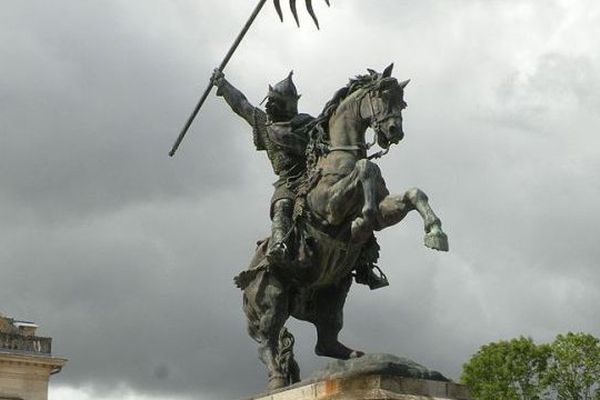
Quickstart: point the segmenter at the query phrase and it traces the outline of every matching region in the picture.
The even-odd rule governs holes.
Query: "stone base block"
[[[472,400],[466,387],[450,382],[436,381],[389,375],[371,374],[364,375],[325,379],[313,382],[302,383],[277,391],[249,398],[248,400]]]

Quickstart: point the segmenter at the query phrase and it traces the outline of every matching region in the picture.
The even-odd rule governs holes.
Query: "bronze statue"
[[[399,82],[391,76],[392,64],[381,73],[371,70],[350,80],[346,86],[337,91],[317,118],[298,112],[297,106],[299,97],[290,72],[287,78],[269,88],[265,111],[251,105],[243,94],[224,78],[223,70],[267,0],[260,0],[220,65],[214,72],[206,89],[176,140],[169,154],[173,156],[213,86],[218,86],[217,95],[224,97],[233,110],[251,124],[256,148],[266,152],[278,177],[271,203],[272,232],[269,237],[259,242],[249,268],[235,277],[235,282],[243,291],[243,306],[250,336],[259,343],[259,354],[268,371],[270,389],[281,388],[300,380],[299,368],[293,354],[294,338],[284,325],[289,316],[313,323],[317,330],[316,354],[339,359],[359,358],[365,354],[339,343],[338,335],[343,325],[343,306],[353,280],[374,289],[388,285],[386,278],[376,264],[380,254],[374,232],[399,223],[410,211],[416,210],[424,220],[425,246],[436,250],[448,251],[448,242],[440,221],[431,208],[424,192],[415,187],[400,195],[390,195],[379,167],[372,161],[386,154],[392,145],[403,139],[402,112],[406,105],[403,92],[409,81]],[[305,0],[307,9],[318,29],[319,24],[312,6],[312,0]],[[369,126],[375,133],[374,143],[366,143],[365,134]],[[295,0],[289,0],[294,20],[299,24]],[[283,21],[280,0],[273,0],[278,14]],[[369,155],[369,150],[376,144],[383,149]]]
[[[298,101],[300,97],[292,78],[293,72],[274,86],[269,85],[266,101],[266,112],[252,105],[243,93],[226,80],[222,72],[215,68],[212,80],[217,89],[217,96],[223,97],[233,111],[244,119],[252,128],[254,144],[257,150],[266,152],[275,174],[280,178],[273,184],[275,188],[270,205],[270,215],[272,222],[270,239],[266,257],[271,264],[276,264],[293,261],[288,257],[288,241],[292,235],[293,222],[292,220],[298,189],[306,175],[306,150],[309,140],[309,130],[314,127],[314,118],[307,114],[298,114]],[[387,286],[388,282],[384,275],[379,276],[373,272],[374,265],[363,265],[356,271],[359,283],[367,284],[373,289]]]
[[[350,80],[349,84],[337,92],[318,118],[303,118],[300,130],[308,135],[306,150],[306,166],[301,177],[294,178],[291,192],[294,196],[294,217],[286,236],[286,256],[281,258],[271,257],[274,242],[279,242],[274,221],[273,236],[260,242],[249,268],[236,277],[236,283],[243,291],[243,306],[248,322],[248,332],[260,345],[260,357],[268,369],[270,389],[286,386],[299,380],[299,370],[293,356],[293,337],[283,325],[290,316],[313,323],[317,330],[316,354],[341,359],[360,357],[365,353],[347,347],[337,340],[343,324],[343,306],[353,278],[358,279],[361,271],[375,267],[379,249],[372,233],[400,222],[411,210],[416,210],[424,220],[425,246],[442,251],[448,251],[447,238],[441,228],[441,222],[429,205],[427,196],[419,189],[412,189],[401,195],[390,195],[379,168],[372,160],[384,154],[403,138],[402,111],[405,107],[404,90],[409,81],[399,82],[391,76],[392,64],[382,74],[373,71]],[[365,133],[369,126],[375,131],[376,143],[384,150],[372,155],[367,154],[371,145],[365,142]],[[256,126],[256,108],[248,108],[246,114]],[[226,92],[226,81],[216,78],[222,95]]]

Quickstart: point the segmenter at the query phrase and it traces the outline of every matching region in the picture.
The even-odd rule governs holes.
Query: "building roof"
[[[39,326],[33,322],[29,321],[19,321],[15,320],[12,324],[16,327],[27,327],[38,328]]]

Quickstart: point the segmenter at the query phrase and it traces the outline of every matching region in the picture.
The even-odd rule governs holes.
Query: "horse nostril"
[[[403,138],[404,134],[401,128],[396,125],[393,125],[389,127],[389,133],[390,141],[395,144],[396,144]]]

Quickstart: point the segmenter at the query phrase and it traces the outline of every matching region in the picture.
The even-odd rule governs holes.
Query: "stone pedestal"
[[[389,355],[368,355],[363,358],[346,361],[337,361],[332,363],[324,369],[315,373],[312,378],[289,387],[269,393],[251,397],[245,400],[472,400],[466,387],[450,381],[437,372],[429,370],[409,360]]]
[[[465,386],[449,382],[433,381],[395,376],[371,375],[364,375],[345,378],[338,378],[299,385],[283,390],[250,398],[246,400],[472,400]]]

